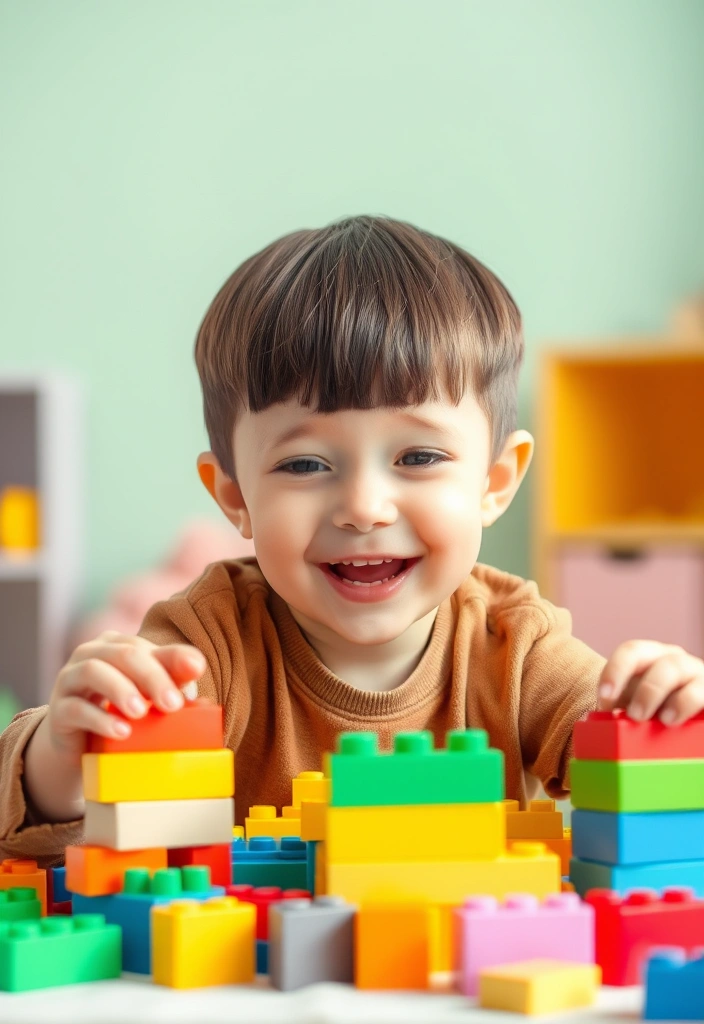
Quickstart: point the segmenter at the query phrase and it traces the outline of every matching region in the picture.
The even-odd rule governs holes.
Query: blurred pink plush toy
[[[109,629],[132,635],[136,634],[148,609],[157,601],[165,599],[182,590],[200,575],[208,564],[219,560],[245,557],[255,555],[253,541],[243,539],[234,527],[204,519],[190,522],[179,536],[171,554],[164,563],[147,572],[127,578],[108,593],[108,605],[81,620],[71,632],[68,655],[79,644],[95,638],[101,632]]]

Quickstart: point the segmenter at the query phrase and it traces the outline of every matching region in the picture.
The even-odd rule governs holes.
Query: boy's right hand
[[[47,722],[51,744],[56,750],[72,759],[79,757],[86,749],[88,731],[107,737],[123,738],[130,734],[131,726],[105,709],[109,703],[129,718],[139,719],[147,712],[150,702],[163,711],[177,711],[185,702],[180,687],[202,676],[206,668],[206,659],[198,649],[186,644],[157,645],[141,637],[106,630],[94,640],[79,645],[59,673],[50,698]]]

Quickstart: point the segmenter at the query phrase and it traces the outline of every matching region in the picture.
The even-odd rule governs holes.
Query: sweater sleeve
[[[51,824],[43,821],[28,802],[23,784],[24,755],[26,747],[34,732],[47,713],[48,706],[24,710],[16,715],[0,737],[0,854],[2,858],[36,859],[39,867],[49,867],[62,862],[66,845],[82,843],[83,819]]]
[[[555,799],[562,799],[569,795],[569,768],[572,755],[572,731],[575,723],[582,715],[596,707],[598,681],[606,659],[572,635],[572,617],[567,609],[557,607],[541,598],[538,613],[543,626],[525,657],[521,685],[519,722],[520,740],[525,769],[541,781],[547,793]]]

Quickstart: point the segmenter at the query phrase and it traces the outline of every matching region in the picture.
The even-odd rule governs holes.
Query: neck
[[[403,634],[384,644],[368,645],[357,644],[315,628],[315,623],[302,622],[299,613],[289,606],[291,613],[309,643],[322,663],[339,678],[358,689],[370,692],[380,692],[394,689],[406,681],[418,665],[429,642],[438,609],[434,609],[421,619],[411,625]]]

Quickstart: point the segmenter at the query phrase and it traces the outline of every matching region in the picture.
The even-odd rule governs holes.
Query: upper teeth
[[[347,565],[351,564],[355,566],[371,565],[375,565],[392,562],[395,559],[378,559],[380,560],[364,561],[360,560],[350,561],[335,561],[328,564],[343,564]]]

